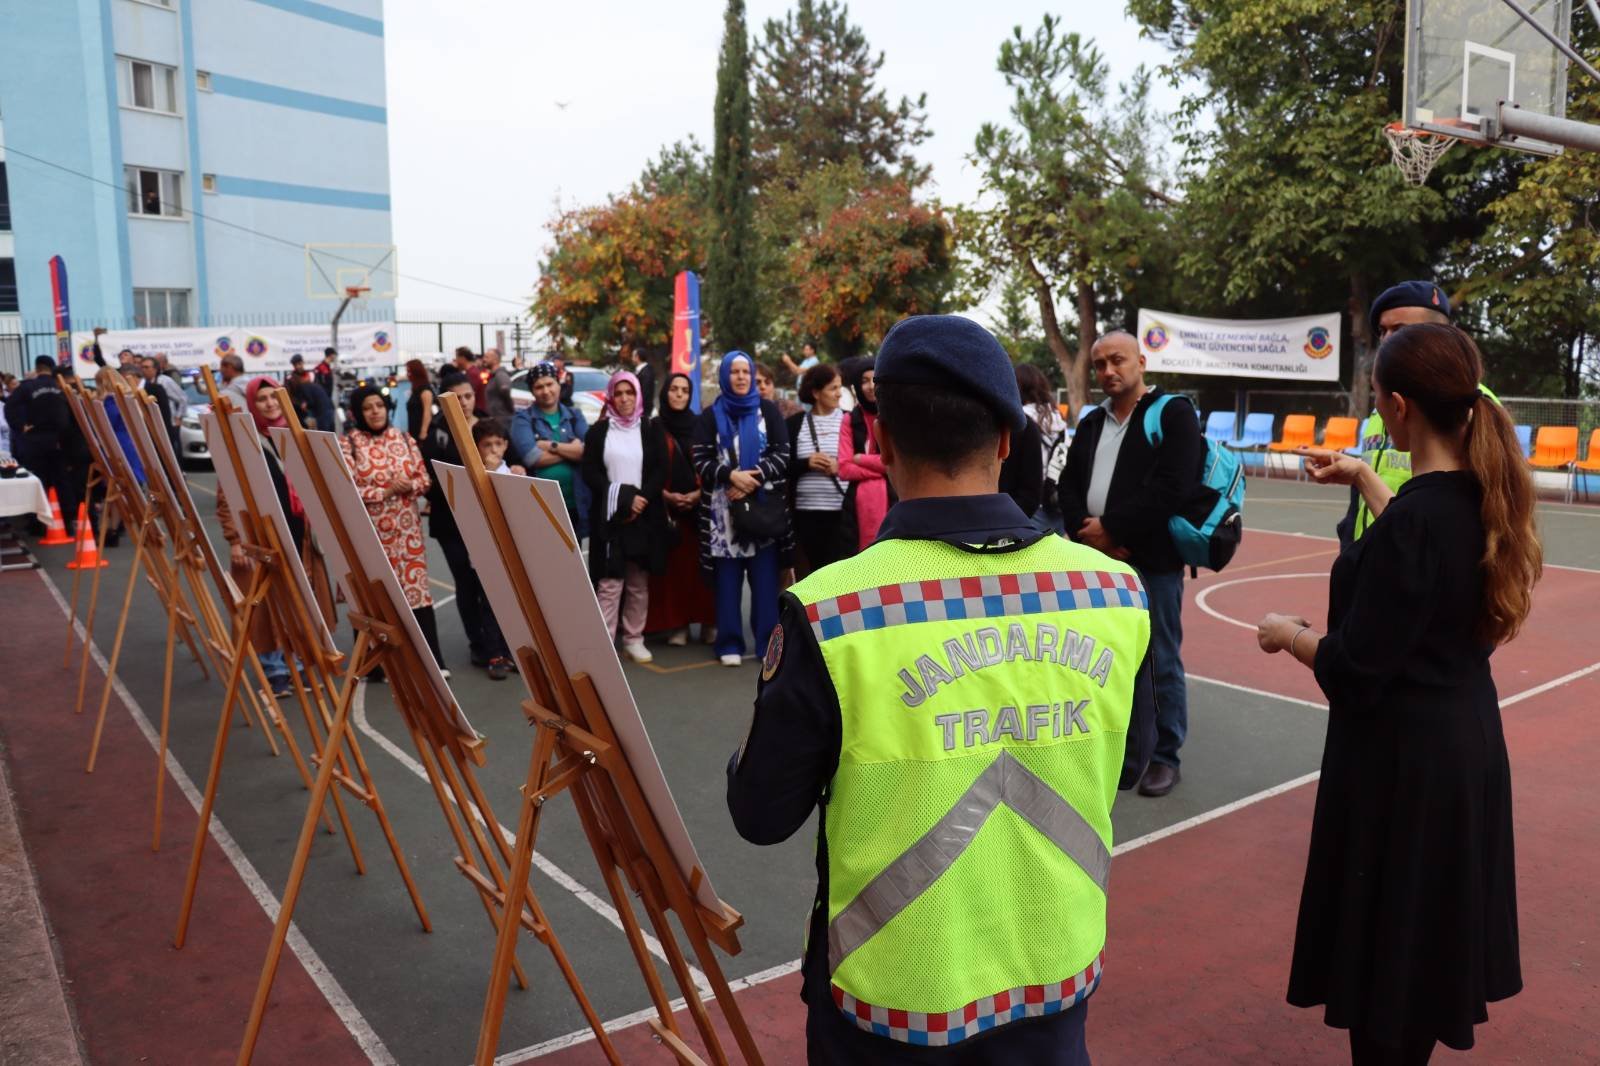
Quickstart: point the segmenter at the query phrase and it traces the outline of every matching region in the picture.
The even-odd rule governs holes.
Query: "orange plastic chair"
[[[1268,445],[1269,452],[1287,452],[1301,446],[1315,446],[1315,416],[1310,414],[1287,415],[1283,423],[1281,439]]]
[[[1359,422],[1355,417],[1330,417],[1325,427],[1323,447],[1330,450],[1341,451],[1356,447]]]
[[[1545,426],[1538,428],[1533,455],[1528,459],[1531,466],[1542,469],[1565,469],[1575,462],[1578,456],[1578,430],[1576,426],[1562,427]]]
[[[1543,426],[1538,429],[1533,453],[1529,460],[1530,466],[1536,469],[1565,470],[1569,475],[1565,498],[1570,503],[1573,495],[1574,466],[1578,457],[1578,430],[1576,426],[1560,427]]]
[[[1600,429],[1595,429],[1591,434],[1587,455],[1585,459],[1575,462],[1574,467],[1574,476],[1579,482],[1579,487],[1587,501],[1588,497],[1588,475],[1600,472]]]

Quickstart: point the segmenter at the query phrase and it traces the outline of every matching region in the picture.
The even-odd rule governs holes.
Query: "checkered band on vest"
[[[1012,1021],[1048,1016],[1071,1008],[1084,1001],[1097,987],[1102,974],[1104,955],[1103,950],[1084,971],[1062,982],[1026,986],[996,993],[946,1013],[928,1014],[873,1006],[850,996],[836,985],[831,986],[833,999],[842,1012],[862,1030],[905,1043],[924,1046],[949,1046]]]
[[[819,642],[860,632],[913,622],[990,618],[1108,607],[1135,607],[1148,610],[1147,596],[1136,574],[1093,571],[1061,571],[954,578],[884,585],[823,600],[807,605],[807,616]]]

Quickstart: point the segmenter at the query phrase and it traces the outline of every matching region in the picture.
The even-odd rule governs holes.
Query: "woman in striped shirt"
[[[792,480],[793,529],[802,556],[796,560],[796,577],[802,577],[846,555],[846,546],[841,543],[841,511],[847,487],[839,477],[838,444],[845,413],[840,409],[842,383],[837,368],[828,364],[817,364],[806,369],[799,379],[798,398],[811,409],[789,417],[788,426],[791,451],[789,469],[796,472]]]

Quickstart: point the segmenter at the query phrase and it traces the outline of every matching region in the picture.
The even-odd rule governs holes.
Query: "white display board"
[[[237,355],[243,359],[248,377],[266,373],[282,374],[291,368],[291,357],[300,355],[308,369],[320,363],[331,338],[329,326],[323,325],[193,328],[161,328],[109,331],[98,337],[103,359],[114,363],[116,353],[126,349],[140,357],[166,355],[171,366],[185,368],[216,366],[224,355]],[[398,333],[394,322],[345,323],[339,331],[339,364],[345,368],[400,365],[410,358],[398,347]],[[78,373],[92,379],[97,367],[93,360],[94,335],[90,332],[74,332],[72,339]]]
[[[1149,371],[1220,376],[1328,382],[1339,381],[1341,347],[1339,314],[1335,313],[1295,318],[1260,320],[1224,320],[1206,319],[1153,310],[1140,310],[1138,318],[1138,342]]]
[[[713,913],[724,912],[666,780],[602,616],[556,481],[508,474],[487,475],[509,524],[517,556],[544,612],[561,661],[571,674],[586,673],[592,679],[624,754],[686,883],[695,887],[697,901]],[[537,647],[466,470],[437,460],[432,463],[509,648]]]
[[[245,511],[272,523],[283,546],[284,565],[288,567],[317,631],[316,636],[325,650],[337,653],[338,649],[319,609],[274,488],[258,434],[251,418],[242,411],[231,412],[229,424],[248,483],[248,492],[238,483],[218,415],[214,409],[201,413],[201,423],[217,474],[219,488],[235,511]]]
[[[436,701],[457,730],[470,739],[478,737],[454,696],[410,608],[346,463],[335,433],[306,431],[310,450],[331,497],[335,515],[330,517],[314,487],[303,457],[287,428],[274,428],[271,435],[291,485],[295,485],[325,559],[344,589],[347,602],[360,603],[356,591],[348,586],[347,575],[358,580],[375,578],[381,583],[420,661],[424,664]],[[357,558],[354,566],[344,557],[343,548],[332,526],[335,517],[346,532]]]

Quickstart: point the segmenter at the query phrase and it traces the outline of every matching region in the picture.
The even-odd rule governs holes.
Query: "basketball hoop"
[[[1393,161],[1408,184],[1419,187],[1425,184],[1431,171],[1440,158],[1454,145],[1455,137],[1410,128],[1401,122],[1392,122],[1383,129],[1390,147]]]

